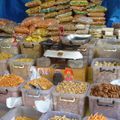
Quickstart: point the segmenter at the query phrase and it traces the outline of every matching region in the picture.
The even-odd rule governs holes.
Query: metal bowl
[[[90,41],[91,37],[91,35],[89,34],[83,35],[73,34],[69,34],[71,35],[66,35],[62,37],[61,38],[62,43],[66,45],[81,45],[86,43]]]

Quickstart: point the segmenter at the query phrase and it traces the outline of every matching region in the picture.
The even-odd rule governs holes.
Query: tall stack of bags
[[[72,9],[74,13],[74,14],[81,15],[87,15],[87,11],[86,10],[89,3],[87,0],[71,0],[70,4]]]
[[[25,4],[26,8],[27,6],[28,8],[26,11],[26,13],[30,16],[34,15],[39,14],[39,13],[41,9],[41,1],[39,0],[33,0],[35,1],[31,1]]]

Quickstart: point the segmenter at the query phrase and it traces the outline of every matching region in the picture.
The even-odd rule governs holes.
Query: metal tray
[[[62,43],[66,45],[81,45],[86,43],[90,41],[91,37],[91,35],[89,34],[83,35],[73,34],[69,34],[71,35],[66,35],[62,37],[61,38]]]
[[[71,59],[75,60],[79,59],[83,59],[83,55],[78,51],[67,51],[57,50],[59,51],[55,50],[46,50],[44,54],[45,57],[56,58],[67,59]]]

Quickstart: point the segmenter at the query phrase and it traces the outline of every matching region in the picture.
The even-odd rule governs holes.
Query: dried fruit
[[[91,90],[91,95],[98,97],[111,98],[120,98],[120,86],[116,85],[113,85],[109,83],[101,83],[103,84],[95,85]]]
[[[82,94],[86,92],[87,87],[87,83],[83,82],[75,82],[71,81],[67,82],[69,81],[65,81],[63,82],[57,86],[56,91],[59,92],[65,93],[76,94]]]

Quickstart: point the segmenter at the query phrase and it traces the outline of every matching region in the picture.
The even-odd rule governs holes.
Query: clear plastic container
[[[52,88],[48,90],[35,90],[31,89],[31,90],[23,88],[22,89],[22,96],[23,104],[24,106],[33,107],[35,106],[35,101],[39,101],[40,100],[45,101],[43,100],[50,99],[51,100],[52,99],[52,95],[51,94],[53,90],[53,88]]]
[[[90,65],[92,61],[94,56],[94,54],[93,49],[94,51],[93,46],[94,45],[86,44],[84,45],[83,45],[79,48],[78,49],[82,54],[84,57],[85,58],[87,59],[87,64]]]
[[[99,40],[96,42],[95,49],[96,57],[100,57],[107,58],[105,57],[116,58],[120,58],[120,47],[119,43],[120,45],[120,40],[118,39],[113,39],[109,38],[111,39],[105,39]]]
[[[15,74],[19,76],[24,77],[22,78],[26,80],[30,79],[32,73],[31,73],[30,69],[33,65],[34,64],[34,60],[30,62],[17,62],[14,60],[21,58],[29,58],[28,55],[26,55],[20,54],[22,55],[18,55],[13,58],[14,59],[9,60],[10,72],[10,73]]]
[[[63,112],[57,111],[52,111],[50,112],[49,112],[41,116],[42,117],[38,120],[48,120],[52,117],[57,116],[66,116],[67,118],[74,119],[81,120],[81,117],[80,116],[76,114]]]
[[[7,71],[8,69],[8,63],[7,65],[8,61],[9,60],[0,60],[0,72]]]
[[[40,116],[41,118],[41,113],[40,113],[34,109],[21,106],[21,107],[16,108],[10,111],[4,116],[0,119],[5,120],[15,120],[16,117],[18,117],[22,116],[31,118],[35,120],[39,120]]]
[[[84,117],[86,118],[83,118],[83,120],[88,120],[88,117]],[[114,120],[116,119],[108,118],[106,119],[109,120]]]
[[[19,86],[15,87],[0,87],[0,103],[6,104],[6,99],[10,97],[20,97],[21,96],[21,92],[20,89],[23,84],[24,83],[20,84]]]
[[[0,48],[1,52],[3,52],[15,55],[19,54],[20,50],[19,52],[19,46],[17,42],[15,44],[17,45],[14,45],[13,41],[12,43],[12,38],[7,38],[9,39],[5,39],[0,42]]]
[[[107,98],[97,97],[90,95],[91,91],[91,88],[92,88],[96,85],[98,84],[94,84],[90,86],[92,87],[90,88],[88,93],[89,101],[89,106],[90,112],[91,114],[100,113],[106,116],[107,117],[115,119],[120,120],[120,99],[112,98]]]
[[[84,104],[85,106],[85,101],[87,90],[86,91],[84,94],[65,94],[58,92],[57,93],[55,89],[52,94],[53,96],[53,109],[56,111],[62,111],[69,112],[81,115],[82,116],[83,116],[85,111],[85,107]]]
[[[92,63],[93,75],[93,80],[95,83],[98,82],[111,82],[112,80],[119,79],[120,77],[120,66],[109,66],[111,67],[103,66],[97,66],[94,64],[98,61],[99,62],[105,62],[103,61],[110,62],[120,62],[120,60],[119,59],[107,58],[98,58],[94,59]]]
[[[35,59],[41,57],[43,53],[42,46],[41,47],[40,43],[30,42],[20,42],[21,53],[24,54],[29,55],[27,56]]]
[[[10,109],[5,106],[7,105],[3,104],[0,104],[0,120],[1,120],[1,116],[2,117],[8,112],[9,112]]]

